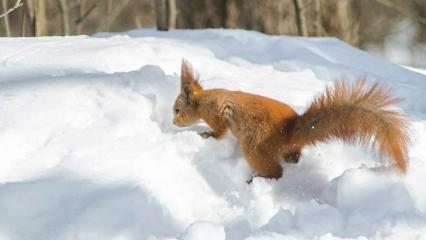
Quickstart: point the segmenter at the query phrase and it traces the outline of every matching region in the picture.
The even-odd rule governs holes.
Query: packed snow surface
[[[426,76],[375,57],[332,38],[313,39],[265,35],[255,32],[235,30],[196,30],[160,32],[152,30],[139,30],[121,34],[99,33],[93,37],[0,38],[0,239],[145,239],[220,240],[313,239],[326,240],[349,239],[426,239]],[[179,90],[179,71],[182,58],[189,60],[201,76],[201,84],[206,88],[219,87],[264,95],[288,103],[301,114],[311,101],[336,79],[343,77],[353,80],[365,76],[371,82],[377,80],[395,89],[395,94],[406,99],[400,106],[410,117],[410,128],[409,168],[405,176],[385,166],[386,162],[359,148],[334,141],[305,148],[299,164],[286,164],[283,177],[278,180],[255,178],[250,186],[246,182],[252,174],[234,138],[228,134],[223,140],[203,139],[196,133],[208,128],[204,123],[181,130],[172,124],[172,107]]]

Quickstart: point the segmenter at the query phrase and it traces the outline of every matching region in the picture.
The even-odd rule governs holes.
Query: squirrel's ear
[[[183,59],[182,61],[181,72],[181,93],[185,96],[186,104],[189,105],[195,105],[196,103],[196,96],[203,90],[201,86],[198,82],[198,75],[194,73],[194,72],[190,64],[190,63]]]
[[[195,105],[196,103],[196,95],[197,93],[195,92],[192,84],[184,84],[182,88],[182,93],[183,93],[185,97],[186,105]]]
[[[193,73],[191,65],[184,59],[182,60],[181,71],[181,89],[183,93],[184,87],[186,85],[190,85],[193,80]]]
[[[199,91],[203,89],[202,88],[200,84],[198,82],[198,74],[194,72],[190,63],[184,59],[182,60],[181,71],[181,91],[184,92],[184,87],[185,85],[189,85]]]

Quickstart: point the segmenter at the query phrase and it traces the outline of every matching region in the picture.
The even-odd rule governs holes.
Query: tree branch
[[[96,7],[99,2],[99,0],[97,1],[90,6],[88,10],[81,15],[76,21],[75,19],[75,23],[78,25],[82,23],[85,19]]]
[[[1,18],[5,16],[16,9],[24,5],[23,4],[21,1],[22,0],[18,0],[14,3],[16,4],[11,8],[7,10],[7,11],[0,15],[0,19]]]

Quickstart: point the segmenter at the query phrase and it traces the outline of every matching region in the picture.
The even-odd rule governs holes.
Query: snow
[[[182,240],[205,239],[251,240],[270,239],[315,239],[324,240],[357,239],[426,239],[426,153],[426,75],[388,62],[351,47],[335,39],[269,36],[254,32],[238,30],[179,30],[162,32],[147,29],[117,34],[100,32],[94,36],[27,38],[0,38],[0,204],[0,239],[177,239]],[[336,141],[305,148],[298,165],[286,164],[283,177],[278,180],[255,178],[251,185],[245,184],[251,173],[233,136],[227,135],[223,140],[203,139],[196,132],[208,127],[204,124],[186,128],[177,128],[172,123],[172,107],[179,90],[179,70],[182,57],[188,59],[201,75],[201,84],[207,88],[222,87],[265,95],[287,103],[302,113],[309,102],[334,80],[343,76],[352,79],[365,76],[372,81],[377,79],[394,88],[397,95],[406,99],[401,106],[409,115],[412,144],[409,149],[410,165],[405,176],[383,166],[383,162],[358,147],[343,144]]]
[[[200,239],[213,240],[225,240],[225,234],[224,227],[221,225],[215,224],[208,222],[196,222],[192,224],[191,224],[187,230],[184,234],[182,238],[182,240],[196,240]]]

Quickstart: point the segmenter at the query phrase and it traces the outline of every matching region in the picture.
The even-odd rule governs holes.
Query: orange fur
[[[384,88],[377,84],[367,87],[363,78],[352,85],[343,80],[335,83],[334,88],[327,88],[324,94],[316,98],[305,113],[299,115],[288,105],[266,97],[238,91],[230,91],[223,89],[204,90],[199,83],[191,67],[187,62],[183,60],[181,72],[181,92],[174,105],[174,123],[179,126],[188,126],[199,120],[203,120],[212,128],[211,132],[199,133],[204,137],[213,137],[219,140],[228,129],[238,140],[242,151],[249,164],[258,175],[269,178],[278,178],[282,176],[281,158],[288,162],[297,163],[299,159],[301,149],[306,145],[313,144],[335,138],[345,141],[373,147],[377,145],[379,154],[389,156],[395,163],[398,169],[405,173],[407,166],[407,147],[409,140],[407,135],[406,126],[407,121],[404,115],[387,108],[400,101],[392,96],[390,89]]]

